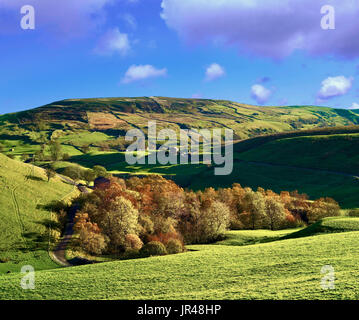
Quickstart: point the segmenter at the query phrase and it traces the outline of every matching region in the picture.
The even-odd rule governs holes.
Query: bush
[[[125,249],[126,251],[131,250],[139,250],[142,248],[143,244],[143,243],[139,237],[137,235],[133,234],[127,234],[125,238]]]
[[[71,157],[68,153],[64,153],[62,156],[62,157],[64,161],[68,161]]]
[[[340,207],[336,201],[330,198],[321,198],[319,199],[314,201],[311,206],[307,214],[308,221],[310,224],[320,220],[321,219],[327,217],[339,216],[340,214]]]
[[[141,255],[145,256],[146,257],[151,256],[166,255],[167,253],[166,248],[161,242],[155,241],[151,241],[143,246],[140,251]]]
[[[177,239],[169,239],[166,245],[167,252],[170,254],[174,254],[183,252],[183,247],[181,241],[180,241]]]
[[[89,231],[85,229],[83,229],[82,231],[81,229],[79,236],[79,240],[81,244],[82,249],[91,254],[99,255],[103,253],[105,251],[106,247],[106,241],[103,235]]]
[[[12,260],[9,259],[11,258],[5,257],[1,257],[0,259],[0,263],[6,263]]]
[[[105,177],[105,178],[109,176],[109,174],[107,172],[106,168],[103,168],[105,167],[99,165],[95,165],[93,168],[94,173],[95,171],[96,177]]]
[[[348,212],[348,216],[353,217],[359,217],[359,209],[353,209]]]
[[[83,175],[83,170],[80,168],[76,166],[69,166],[64,169],[63,174],[64,175],[76,181],[77,180],[81,179]]]
[[[131,249],[123,253],[121,257],[119,257],[123,260],[125,260],[136,259],[141,258],[141,256],[139,252],[139,250]]]

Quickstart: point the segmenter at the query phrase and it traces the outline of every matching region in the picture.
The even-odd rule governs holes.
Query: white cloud
[[[131,45],[127,33],[121,33],[117,27],[113,29],[109,30],[103,35],[94,51],[98,54],[107,55],[111,55],[117,53],[123,56],[127,55],[131,49]]]
[[[206,76],[205,80],[208,81],[212,81],[222,77],[225,75],[225,71],[223,67],[216,63],[212,63],[206,70]]]
[[[162,11],[161,16],[169,27],[177,32],[182,39],[191,44],[217,43],[222,46],[237,47],[242,52],[275,58],[282,58],[290,55],[297,50],[303,50],[308,53],[316,55],[331,55],[349,58],[359,58],[359,41],[352,41],[358,37],[359,29],[358,19],[359,5],[357,0],[273,0],[162,0]],[[319,23],[324,16],[321,12],[321,8],[329,3],[335,7],[336,31],[324,31]]]
[[[124,14],[123,17],[124,20],[129,27],[134,30],[137,29],[137,23],[136,19],[133,15],[129,14]]]
[[[359,104],[354,102],[353,103],[351,106],[351,107],[348,108],[350,109],[359,109]]]
[[[251,87],[251,95],[254,100],[259,104],[263,104],[267,102],[271,96],[272,95],[272,91],[259,84],[256,84]]]
[[[126,83],[125,84],[137,81],[145,80],[146,79],[158,77],[162,77],[167,75],[167,69],[165,68],[161,69],[157,69],[151,65],[133,65],[129,67],[129,68],[126,72],[124,78],[122,79],[122,83]]]
[[[344,95],[351,89],[353,80],[355,79],[351,78],[353,77],[347,78],[344,76],[339,76],[335,77],[329,77],[326,79],[322,81],[322,85],[320,90],[318,93],[318,98],[321,100],[327,100],[336,97]]]

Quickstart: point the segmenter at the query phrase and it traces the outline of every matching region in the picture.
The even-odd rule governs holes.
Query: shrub
[[[151,256],[166,255],[167,253],[166,248],[161,242],[155,241],[151,241],[143,246],[140,251],[141,255],[145,256],[146,257]]]
[[[141,258],[141,256],[139,252],[139,250],[131,249],[129,250],[128,250],[122,254],[121,259],[124,260],[134,259]]]
[[[64,175],[71,178],[72,179],[76,181],[77,180],[81,179],[83,175],[83,170],[80,168],[76,166],[69,166],[64,169],[63,174]]]
[[[340,207],[336,201],[330,198],[321,198],[319,199],[314,201],[311,206],[307,214],[308,220],[309,223],[313,223],[323,218],[328,217],[339,216],[340,214]]]
[[[90,169],[86,170],[84,170],[82,174],[83,178],[87,181],[88,184],[96,179],[96,174],[94,170]]]
[[[244,224],[236,217],[231,216],[230,221],[230,225],[229,229],[232,230],[241,230],[245,229],[244,226]]]
[[[81,247],[87,252],[91,254],[99,255],[100,254],[106,249],[106,241],[103,235],[89,231],[83,228],[80,232],[79,236],[79,240],[81,244]]]
[[[105,167],[99,165],[95,165],[93,168],[94,173],[95,171],[96,177],[105,177],[105,178],[109,176],[109,174],[107,172],[106,168],[103,168]]]
[[[64,153],[62,156],[62,157],[64,161],[68,161],[71,157],[68,153]]]
[[[170,254],[174,254],[183,252],[183,246],[181,242],[177,239],[169,239],[166,245],[167,252]]]
[[[348,212],[348,216],[353,217],[359,217],[359,209],[353,209]]]
[[[0,263],[6,263],[12,260],[9,259],[11,258],[5,257],[1,257],[0,259]]]
[[[137,235],[133,234],[127,234],[125,238],[125,249],[126,251],[131,250],[139,250],[142,248],[143,244],[143,243],[139,237]]]

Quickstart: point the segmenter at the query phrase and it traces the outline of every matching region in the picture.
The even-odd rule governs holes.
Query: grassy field
[[[296,238],[312,236],[323,234],[333,233],[337,233],[355,231],[359,231],[359,218],[351,217],[352,218],[344,217],[329,217],[331,218],[326,218],[315,223],[311,225],[306,228],[288,234],[283,237],[286,238]]]
[[[215,243],[216,245],[237,246],[242,246],[270,242],[278,240],[297,231],[304,230],[299,228],[297,229],[290,229],[274,231],[268,230],[240,230],[242,231],[234,230],[228,231],[226,235],[226,239],[219,241]]]
[[[52,179],[48,182],[43,170],[11,159],[1,154],[0,155],[0,227],[1,231],[0,236],[0,276],[8,271],[15,272],[19,272],[22,266],[28,264],[33,266],[38,270],[58,267],[49,257],[48,251],[49,243],[53,243],[53,237],[57,236],[55,214],[50,212],[46,207],[51,201],[56,200],[65,199],[78,193],[71,185],[63,183],[59,178]]]
[[[253,235],[259,242],[269,238],[276,241],[247,245],[243,245],[242,238],[250,236],[249,231],[232,231],[229,235],[229,239],[215,245],[198,245],[190,246],[191,251],[181,254],[159,257],[113,262],[62,269],[40,271],[36,273],[36,288],[32,290],[22,290],[19,284],[22,275],[12,274],[4,276],[0,281],[0,299],[7,299],[359,299],[358,269],[359,257],[359,236],[357,220],[353,218],[327,220],[327,226],[341,224],[347,219],[350,225],[355,220],[356,228],[349,227],[348,232],[324,234],[288,239],[276,238],[285,236],[289,231],[272,232],[268,231],[253,231]],[[335,271],[335,289],[326,290],[321,287],[321,268],[326,265],[331,265]]]

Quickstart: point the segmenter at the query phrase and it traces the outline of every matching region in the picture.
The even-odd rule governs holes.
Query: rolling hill
[[[312,135],[297,137],[278,139],[238,154],[238,159],[249,161],[261,161],[272,164],[283,165],[287,165],[299,167],[341,172],[359,176],[359,133],[347,133],[345,134]]]
[[[238,140],[263,134],[311,128],[359,124],[359,115],[351,110],[337,109],[310,106],[280,107],[260,107],[222,100],[190,99],[185,99],[161,97],[141,97],[135,98],[73,99],[60,101],[27,111],[0,116],[0,124],[18,124],[26,129],[26,124],[30,124],[39,119],[43,119],[51,125],[49,130],[60,129],[82,128],[92,131],[98,131],[117,135],[131,128],[146,128],[148,120],[158,120],[158,127],[189,128],[209,128],[220,127],[233,129]]]
[[[240,183],[244,186],[249,186],[255,189],[259,187],[271,189],[276,192],[284,190],[297,190],[302,193],[307,193],[312,199],[327,196],[332,197],[338,201],[343,208],[354,208],[359,207],[359,201],[357,195],[359,191],[359,174],[358,159],[359,141],[358,137],[359,127],[355,127],[321,129],[278,134],[259,137],[242,141],[235,145],[234,168],[231,176],[214,176],[213,168],[209,168],[198,173],[193,179],[189,187],[195,189],[202,189],[206,187],[228,187],[235,181]]]
[[[31,265],[37,270],[55,268],[59,267],[50,259],[48,251],[54,240],[59,234],[55,213],[51,213],[46,206],[55,200],[65,199],[78,193],[73,186],[65,183],[58,177],[52,179],[48,182],[45,174],[42,169],[10,159],[0,153],[0,231],[0,277],[9,271],[18,273],[23,265]]]
[[[192,251],[180,254],[158,257],[112,262],[53,270],[47,270],[36,272],[36,290],[22,290],[18,284],[22,275],[11,274],[0,280],[0,299],[63,299],[67,300],[78,299],[195,299],[305,299],[358,299],[357,267],[359,260],[359,249],[357,245],[359,233],[352,228],[346,232],[315,235],[304,237],[247,245],[242,245],[241,240],[248,231],[232,231],[232,242],[213,245],[194,245],[189,247]],[[321,287],[321,281],[325,275],[320,272],[325,265],[333,266],[335,273],[335,288],[327,291]],[[275,232],[259,230],[250,231],[259,243],[262,236],[283,237],[284,231]],[[237,236],[239,246],[233,242]],[[337,222],[327,222],[333,225]]]
[[[68,159],[55,163],[59,173],[65,167],[73,164],[88,168],[102,164],[108,171],[118,175],[130,174],[143,175],[155,173],[170,177],[185,188],[202,189],[206,187],[226,187],[237,181],[245,186],[270,188],[278,192],[285,190],[298,190],[306,193],[313,198],[328,196],[335,198],[345,208],[359,207],[359,201],[356,195],[359,190],[357,175],[358,169],[359,115],[355,110],[348,110],[309,106],[275,107],[259,107],[221,100],[185,99],[158,97],[131,98],[73,99],[60,101],[27,111],[0,116],[0,142],[4,153],[18,158],[38,152],[46,141],[57,139],[61,143],[62,153],[67,154]],[[129,129],[138,128],[147,133],[147,122],[157,120],[158,130],[164,127],[178,130],[182,128],[232,128],[238,141],[235,145],[235,160],[233,173],[229,176],[217,177],[213,175],[213,168],[202,165],[127,165],[124,155],[124,134]],[[49,155],[49,149],[46,145],[45,154]],[[39,161],[35,163],[41,166],[43,162]]]
[[[69,155],[69,159],[56,162],[58,169],[75,164],[87,168],[99,163],[115,174],[145,174],[158,173],[169,176],[186,187],[194,189],[231,186],[234,181],[254,188],[261,187],[279,192],[283,190],[297,190],[308,193],[311,197],[332,196],[345,208],[359,208],[358,194],[359,190],[357,153],[359,140],[359,115],[352,111],[317,107],[256,107],[225,101],[161,98],[128,98],[65,100],[27,111],[0,116],[0,142],[4,153],[17,158],[35,153],[48,141],[58,139],[63,152]],[[279,230],[229,231],[226,239],[211,245],[188,245],[189,251],[180,254],[140,259],[109,262],[60,269],[49,257],[48,250],[58,233],[54,216],[46,207],[50,202],[75,195],[73,187],[56,178],[47,182],[42,169],[10,159],[0,153],[0,226],[3,231],[0,237],[0,299],[358,299],[356,281],[359,250],[356,244],[359,238],[358,218],[341,217],[333,219],[325,219],[305,229]],[[235,146],[234,170],[230,176],[214,176],[213,167],[204,165],[127,165],[118,135],[132,128],[145,128],[148,120],[158,119],[159,127],[182,128],[200,128],[223,127],[234,128],[238,142]],[[22,275],[18,273],[24,264],[32,264],[36,270],[36,290],[22,290],[19,284]],[[321,268],[326,265],[334,266],[336,279],[334,290],[323,290],[320,285],[322,277]],[[44,153],[50,154],[47,145]],[[48,161],[38,161],[39,165]]]

